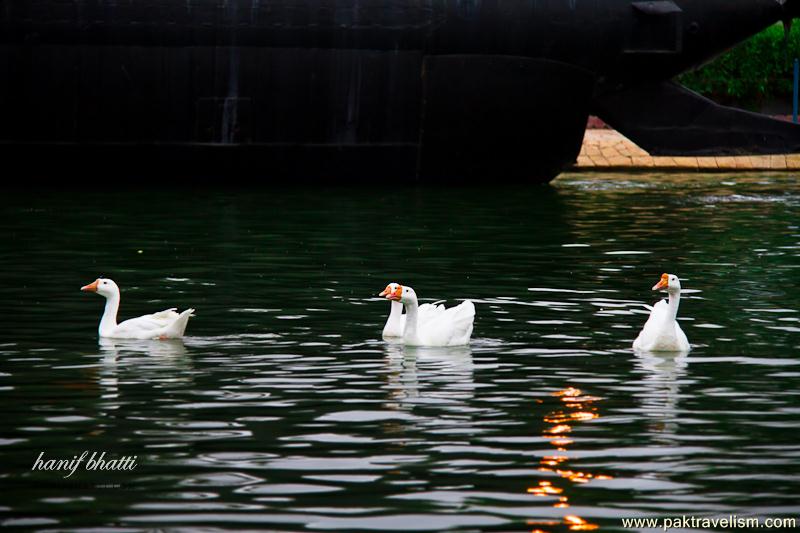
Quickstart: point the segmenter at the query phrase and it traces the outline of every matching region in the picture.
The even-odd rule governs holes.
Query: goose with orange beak
[[[405,330],[407,315],[403,313],[404,305],[398,300],[402,291],[402,286],[394,282],[387,285],[385,289],[377,295],[391,300],[390,308],[390,312],[382,332],[383,339],[389,342],[396,343],[402,340]],[[436,315],[445,311],[445,307],[436,303],[425,303],[418,306],[418,321],[424,322]]]
[[[406,317],[403,313],[403,306],[399,301],[391,299],[389,296],[399,289],[399,284],[395,283],[389,283],[386,288],[377,295],[391,300],[390,308],[390,312],[382,332],[382,336],[385,340],[390,341],[402,338],[405,327]]]
[[[120,301],[120,289],[112,279],[98,278],[93,282],[82,287],[80,291],[97,293],[106,299],[106,305],[98,329],[100,337],[106,338],[129,339],[177,339],[183,337],[189,318],[193,316],[194,309],[188,309],[178,314],[174,308],[152,314],[130,319],[118,324],[117,317]]]
[[[677,321],[677,315],[680,299],[681,286],[679,278],[675,275],[664,273],[659,281],[651,289],[655,291],[662,290],[668,292],[668,301],[660,300],[651,309],[651,313],[641,332],[633,343],[634,350],[652,352],[688,352],[691,348],[687,338]]]
[[[403,344],[413,346],[457,346],[469,344],[472,333],[475,313],[474,304],[467,299],[459,305],[447,309],[440,305],[432,304],[419,305],[417,296],[413,288],[394,283],[388,285],[380,295],[393,302],[398,302],[404,306],[406,312],[402,340]],[[425,311],[421,311],[424,306],[430,306]]]

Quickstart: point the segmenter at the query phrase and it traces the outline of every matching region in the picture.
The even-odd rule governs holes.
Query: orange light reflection
[[[600,528],[598,525],[589,523],[583,519],[577,516],[573,515],[568,515],[563,518],[566,525],[568,524],[570,530],[592,530]]]
[[[555,392],[553,396],[560,398],[564,409],[554,410],[543,417],[544,421],[552,425],[543,431],[543,435],[550,438],[550,443],[558,453],[542,457],[538,470],[553,473],[573,484],[584,484],[594,480],[613,479],[606,475],[595,475],[591,473],[562,469],[561,465],[566,464],[570,458],[565,454],[568,446],[574,444],[574,440],[560,435],[572,432],[572,424],[599,418],[600,415],[592,404],[602,398],[591,396],[584,396],[582,390],[572,387]],[[549,481],[540,481],[538,486],[528,488],[526,492],[538,497],[559,497],[552,507],[563,509],[570,508],[569,498],[565,493],[566,487],[556,487]],[[575,515],[565,515],[562,522],[544,522],[528,521],[529,525],[552,526],[562,523],[574,531],[585,531],[598,529],[598,525],[589,522]],[[536,529],[531,533],[549,533],[544,529]]]

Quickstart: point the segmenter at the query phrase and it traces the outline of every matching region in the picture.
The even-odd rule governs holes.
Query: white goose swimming
[[[407,315],[403,314],[403,304],[398,301],[391,301],[390,313],[382,332],[382,337],[388,341],[395,341],[402,338],[404,333],[406,323]],[[445,311],[445,307],[442,305],[425,303],[418,306],[418,321],[423,322],[432,317]],[[391,283],[377,296],[386,296],[396,291],[399,286],[397,283]]]
[[[82,287],[81,291],[97,293],[105,297],[106,301],[105,309],[98,328],[100,337],[124,339],[173,339],[182,338],[189,319],[193,315],[194,309],[188,309],[179,314],[174,308],[127,320],[117,325],[117,314],[120,302],[120,291],[114,280],[99,278],[92,283]]]
[[[660,300],[651,308],[651,313],[641,332],[633,343],[633,350],[653,352],[688,352],[691,348],[687,338],[676,319],[679,306],[681,286],[677,276],[664,273],[659,281],[651,290],[666,290],[669,296],[669,304],[664,300]]]
[[[421,319],[420,310],[416,293],[411,287],[396,284],[390,292],[384,291],[385,298],[404,305],[406,312],[405,326],[403,336],[403,343],[412,346],[456,346],[465,345],[469,343],[473,327],[475,312],[474,304],[470,301],[466,300],[457,306],[445,310],[442,305],[442,310],[431,314],[426,313],[424,320]]]

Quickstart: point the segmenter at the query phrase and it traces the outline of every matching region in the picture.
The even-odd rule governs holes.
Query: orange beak
[[[396,289],[393,292],[390,286],[387,286],[378,296],[383,296],[387,299],[395,301],[399,301],[401,299],[402,291],[402,286],[398,285]]]
[[[656,285],[652,286],[652,290],[659,290],[667,288],[669,285],[669,277],[667,273],[663,273],[660,280]]]
[[[90,292],[97,292],[98,287],[99,279],[98,279],[93,282],[89,284],[84,286],[80,289],[81,291]]]

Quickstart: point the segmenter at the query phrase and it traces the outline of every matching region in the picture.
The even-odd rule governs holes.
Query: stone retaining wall
[[[707,171],[722,170],[800,170],[800,154],[757,156],[711,157],[675,157],[651,156],[617,131],[610,129],[587,129],[580,155],[573,170],[603,170],[620,169],[653,170]]]

